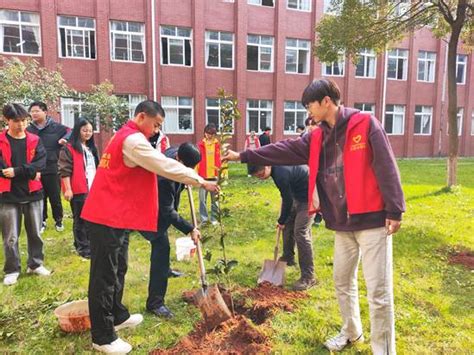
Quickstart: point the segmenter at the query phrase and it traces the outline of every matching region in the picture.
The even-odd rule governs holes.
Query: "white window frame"
[[[357,73],[357,64],[356,67],[356,72],[355,76],[356,78],[369,79],[374,79],[376,78],[377,66],[377,57],[374,51],[367,49],[363,49],[359,54],[359,61],[363,61],[364,75],[362,76],[358,76]],[[370,60],[373,60],[373,76],[366,76],[365,74],[368,70],[370,67]]]
[[[160,25],[160,31],[161,65],[168,66],[193,67],[193,29],[187,27],[167,25]],[[170,63],[170,41],[181,42],[182,52],[182,64],[174,63]],[[189,40],[190,56],[190,65],[185,65],[186,59],[186,49],[185,42]],[[167,63],[164,63],[163,53],[164,55],[163,46],[163,40],[165,37],[167,40]],[[170,34],[163,34],[164,29],[174,29],[174,35]],[[189,36],[184,36],[179,34],[180,29],[181,30],[189,31]]]
[[[405,113],[406,109],[405,105],[387,104],[386,107],[383,125],[384,128],[387,133],[387,135],[400,136],[404,135],[405,123]],[[402,131],[400,132],[393,133],[394,129],[395,116],[400,117],[402,118],[402,122],[401,125]],[[392,119],[392,131],[390,134],[387,130],[385,125],[386,123],[386,116],[390,114],[393,116]],[[393,106],[393,111],[388,110],[389,106]]]
[[[407,49],[395,48],[396,49],[389,50],[387,56],[387,79],[390,80],[406,81],[408,73],[408,60],[409,52]],[[395,72],[397,77],[400,63],[402,66],[402,78],[395,77],[395,78],[389,76],[389,64],[390,60],[395,60]],[[401,59],[401,64],[400,62]]]
[[[220,106],[223,99],[217,98],[208,97],[207,99],[206,97],[206,124],[209,124],[208,110],[216,110],[218,115],[218,123],[216,126],[217,129],[220,130],[221,122],[221,110]],[[210,105],[209,100],[215,100],[218,102],[218,106],[214,106]],[[235,128],[234,126],[235,122],[233,122],[232,132],[225,132],[228,134],[234,134]]]
[[[57,15],[58,35],[58,52],[60,58],[79,59],[84,60],[97,60],[97,50],[96,27],[96,22],[94,18],[73,16],[61,15]],[[71,48],[75,47],[72,43],[71,32],[73,31],[82,32],[84,47],[87,39],[89,50],[89,57],[85,57],[85,49],[84,52],[84,56],[67,55],[67,39],[69,38],[71,42]],[[60,21],[62,17],[66,17],[75,18],[76,22],[76,26],[68,25],[61,25]],[[79,19],[91,19],[94,25],[93,28],[80,26],[78,23]],[[61,29],[64,29],[65,33],[65,40],[66,54],[63,56],[62,49]],[[93,32],[94,40],[94,52],[95,56],[96,57],[92,58],[92,53],[90,40],[90,32]],[[74,49],[71,50],[74,52]]]
[[[474,136],[474,110],[471,115],[471,136]]]
[[[462,134],[462,129],[464,114],[464,108],[462,107],[458,107],[456,117],[457,115],[458,132],[458,136],[461,136]],[[447,124],[447,128],[446,130],[448,136],[449,134],[449,120],[448,118]]]
[[[258,59],[257,57],[258,64],[258,68],[257,70],[253,69],[248,69],[248,57],[247,60],[247,69],[248,71],[259,72],[265,72],[269,73],[274,71],[274,52],[273,48],[274,44],[274,37],[272,36],[260,35],[249,34],[247,37],[247,52],[249,46],[254,46],[258,48]],[[261,48],[270,48],[271,50],[270,70],[262,70],[261,67],[262,62],[261,59]],[[262,44],[262,39],[263,37],[271,39],[272,43],[271,45],[267,44]],[[249,39],[251,36],[256,37],[258,37],[258,42],[260,43],[251,43],[250,44]]]
[[[78,117],[80,117],[82,113],[82,106],[85,104],[81,98],[65,97],[60,97],[61,109],[61,122],[63,125],[72,129],[75,124],[74,120],[73,123],[65,121],[65,106],[67,105],[72,107],[73,113],[76,112],[78,113]],[[95,122],[95,127],[93,133],[100,133],[100,121],[98,117],[96,117]]]
[[[322,65],[322,76],[344,77],[345,71],[345,54],[340,52],[338,61],[329,63],[323,62]],[[336,63],[341,70],[341,74],[334,74],[335,69],[335,65]],[[328,69],[330,69],[330,74],[327,73]]]
[[[8,20],[0,20],[0,31],[2,34],[0,37],[0,53],[9,54],[9,55],[30,56],[38,57],[42,56],[42,45],[40,21],[40,14],[35,12],[25,11],[21,11],[4,9],[0,9],[0,12],[10,12],[18,14],[18,21]],[[4,25],[9,25],[18,26],[19,30],[19,36],[21,42],[16,46],[20,48],[20,52],[12,52],[4,51]],[[33,27],[37,28],[37,35],[38,53],[24,53],[23,46],[25,42],[23,39],[23,26]],[[38,22],[28,22],[22,21],[22,14],[28,14],[32,15]]]
[[[290,7],[289,3],[290,1],[291,0],[287,0],[287,9],[297,11],[307,12],[311,12],[312,2],[311,0],[293,0],[296,4],[296,8]],[[303,8],[303,5],[306,5],[307,8]]]
[[[433,106],[417,105],[415,106],[414,119],[414,135],[419,136],[429,136],[432,134],[433,112]],[[427,133],[423,133],[423,124],[428,117],[429,121],[429,132]],[[417,128],[416,124],[417,118],[418,116],[420,120],[420,132],[417,133]],[[417,112],[417,108],[421,108],[421,111]]]
[[[302,39],[291,38],[287,38],[285,44],[285,73],[290,74],[308,75],[310,70],[310,57],[311,41]],[[296,51],[296,71],[287,71],[287,65],[288,51]],[[306,59],[305,67],[305,71],[301,72],[298,71],[298,67],[301,51],[307,52]],[[296,47],[289,44],[290,41],[296,41]]]
[[[258,112],[258,129],[257,133],[261,135],[262,131],[260,128],[261,126],[261,113],[264,112],[269,112],[270,114],[270,124],[265,126],[271,127],[269,128],[273,129],[273,101],[271,100],[248,99],[247,101],[246,118],[246,133],[250,135],[249,124],[249,120],[250,114],[249,116],[250,111],[254,111]],[[250,107],[250,101],[257,101],[258,103],[258,107]],[[270,107],[260,107],[262,106],[262,102],[265,102],[270,103]]]
[[[307,117],[307,112],[306,108],[302,105],[300,101],[294,101],[286,100],[284,103],[283,129],[284,135],[300,135],[296,131],[298,124],[297,120],[298,118],[298,113],[303,114],[303,118],[302,125],[304,125],[305,120]],[[294,116],[294,130],[285,130],[286,120],[286,114],[287,112],[292,113]],[[289,104],[293,105],[293,108],[286,107],[288,106],[286,105],[291,105]]]
[[[176,96],[162,96],[161,99],[162,106],[165,111],[165,118],[164,122],[162,126],[163,131],[169,134],[176,134],[183,135],[194,134],[194,129],[195,125],[194,120],[194,100],[192,97]],[[179,109],[191,109],[191,130],[185,130],[179,129]],[[169,123],[167,126],[167,121],[170,118],[168,112],[171,110],[176,110],[176,116],[178,120],[177,124],[178,130],[173,130],[169,129]],[[191,105],[183,105],[179,103],[179,98],[186,99],[191,99]],[[164,102],[168,98],[175,98],[175,104],[170,105]]]
[[[417,81],[422,82],[435,83],[436,65],[436,59],[437,55],[436,52],[432,52],[423,50],[418,50],[417,71]],[[424,70],[424,74],[422,79],[420,79],[420,66],[423,66]],[[435,58],[430,58],[432,54]]]
[[[272,6],[264,5],[262,5],[263,0],[247,0],[247,4],[257,6],[267,7],[274,8],[275,6],[275,1],[277,0],[272,0],[273,4]]]
[[[131,63],[146,63],[146,47],[145,28],[145,24],[140,22],[130,21],[110,20],[110,45],[111,53],[110,55],[111,61]],[[129,60],[115,59],[115,40],[114,42],[115,35],[127,36],[127,53]],[[133,36],[140,36],[142,39],[142,43],[143,61],[132,60],[132,54],[131,37]],[[123,31],[113,29],[113,22],[126,23],[127,30]],[[137,32],[129,31],[128,28],[130,23],[137,24],[141,25],[141,32]]]
[[[235,49],[234,38],[235,38],[234,34],[230,32],[220,31],[207,30],[205,34],[205,65],[207,69],[215,69],[230,70],[234,70],[235,56]],[[221,56],[222,45],[229,45],[229,43],[232,47],[232,66],[229,68],[221,66],[222,54]],[[218,56],[219,66],[208,66],[209,46],[211,44],[217,44],[218,46],[219,58]],[[223,40],[221,37],[222,33],[231,34],[232,36],[232,41]],[[213,39],[209,38],[210,33],[218,33],[218,39]]]
[[[142,94],[117,94],[117,96],[124,97],[122,98],[126,99],[128,104],[129,118],[133,118],[135,110],[139,103],[145,100],[147,100],[147,96]]]
[[[464,54],[457,54],[456,57],[456,83],[459,85],[465,85],[466,81],[467,66],[467,62],[468,56]],[[463,70],[462,81],[460,82],[457,81],[457,74],[460,66],[464,67],[463,68]],[[460,58],[464,58],[464,60],[460,60]]]
[[[360,112],[363,113],[368,113],[374,116],[375,116],[375,104],[373,103],[355,103],[353,108],[360,109],[356,107],[359,105],[361,106]],[[371,110],[367,110],[370,106]]]
[[[337,9],[330,10],[332,6],[331,2],[333,1],[331,0],[324,0],[323,3],[323,14],[336,15],[337,15],[341,12],[339,11],[341,10]]]

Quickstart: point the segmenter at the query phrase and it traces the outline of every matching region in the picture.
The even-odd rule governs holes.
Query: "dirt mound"
[[[466,267],[471,270],[474,270],[474,252],[468,251],[464,251],[460,252],[454,253],[449,256],[449,263],[452,264],[460,264]]]

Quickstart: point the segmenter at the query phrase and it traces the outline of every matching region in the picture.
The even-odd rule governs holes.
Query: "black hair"
[[[186,142],[181,144],[178,149],[177,155],[178,157],[186,167],[194,168],[201,160],[201,155],[199,149],[193,144],[189,142]]]
[[[30,116],[29,114],[21,104],[13,103],[9,104],[4,105],[2,113],[5,119],[8,120],[15,120],[15,121],[29,118]]]
[[[143,112],[149,116],[153,116],[159,115],[163,118],[165,118],[165,112],[161,105],[157,102],[152,100],[147,100],[140,102],[137,106],[133,115],[135,116],[139,115],[138,114]]]
[[[307,117],[305,120],[305,126],[310,126],[311,124],[312,119],[311,117]]]
[[[216,134],[217,133],[217,129],[215,124],[214,123],[210,123],[206,125],[204,129],[204,133],[212,134]]]
[[[327,95],[335,105],[339,105],[340,99],[341,98],[340,91],[336,83],[330,80],[324,79],[319,79],[314,81],[306,87],[302,95],[302,102],[303,106],[307,107],[311,102],[317,101],[319,104]]]
[[[271,128],[267,126],[268,127],[265,127],[264,131],[271,131]]]
[[[304,130],[305,130],[305,125],[299,125],[298,124],[297,129]]]
[[[43,111],[46,112],[47,110],[47,105],[43,102],[39,101],[35,101],[29,105],[29,107],[28,111],[31,111],[32,107],[37,106]]]
[[[81,128],[89,124],[93,127],[91,122],[84,118],[79,118],[76,122],[74,126],[71,134],[69,140],[69,142],[74,149],[79,152],[83,154],[82,141],[81,143],[80,132]],[[94,134],[89,140],[85,142],[86,146],[89,148],[93,155],[97,166],[98,164],[98,152],[95,143],[94,138]]]
[[[261,165],[259,165],[247,164],[248,168],[248,173],[249,175],[253,175],[265,169],[265,166]]]

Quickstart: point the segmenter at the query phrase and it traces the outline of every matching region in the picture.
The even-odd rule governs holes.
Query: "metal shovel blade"
[[[223,322],[224,322],[231,318],[232,316],[230,311],[223,299],[221,293],[216,285],[210,285],[206,290],[202,289],[196,292],[194,296],[196,303],[200,309],[208,329],[213,329]]]
[[[276,286],[283,286],[285,279],[285,269],[287,264],[283,261],[265,260],[263,267],[258,279],[258,285],[264,282],[268,282]]]

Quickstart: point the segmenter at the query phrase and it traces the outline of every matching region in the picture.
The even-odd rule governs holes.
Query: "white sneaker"
[[[218,225],[218,221],[213,221],[210,223],[214,226]]]
[[[10,273],[5,275],[3,283],[8,286],[9,285],[11,285],[16,284],[19,276],[19,272],[14,272],[16,273]]]
[[[38,268],[32,269],[28,267],[27,272],[29,274],[33,273],[42,276],[50,276],[51,272],[48,270],[43,266],[39,266]]]
[[[115,331],[117,331],[121,329],[132,327],[134,327],[141,323],[143,320],[143,316],[140,314],[132,314],[128,319],[120,324],[115,326]]]
[[[105,353],[125,354],[129,353],[132,349],[132,346],[128,343],[119,338],[116,339],[116,340],[109,344],[99,345],[93,343],[92,345],[95,350]]]
[[[351,339],[341,332],[342,333],[340,333],[334,337],[327,340],[324,344],[324,345],[328,350],[333,351],[341,351],[348,346],[359,342],[363,342],[364,340],[363,334],[362,334],[358,337],[354,339]]]

